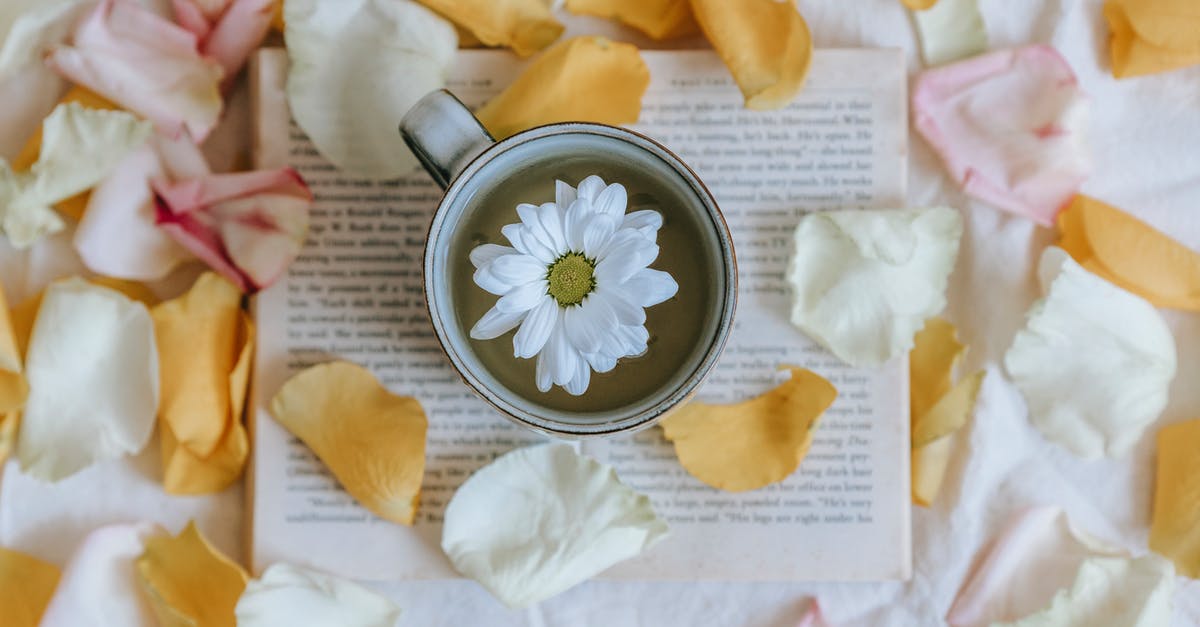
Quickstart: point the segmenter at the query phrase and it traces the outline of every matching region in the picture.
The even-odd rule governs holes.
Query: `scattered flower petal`
[[[696,33],[700,29],[692,13],[690,0],[566,0],[566,9],[574,13],[616,19],[641,31],[656,40],[675,38]]]
[[[1118,79],[1163,72],[1194,65],[1200,64],[1200,7],[1193,0],[1107,0],[1104,5],[1104,14],[1110,27],[1110,41],[1113,75]]]
[[[1077,195],[1072,202],[1058,217],[1060,236],[1059,245],[1088,271],[1159,306],[1200,312],[1200,254],[1120,209],[1083,195]]]
[[[902,4],[907,8],[914,11],[926,10],[931,8],[937,4],[938,0],[901,0]]]
[[[73,278],[54,283],[46,289],[33,328],[26,359],[26,374],[30,388],[19,435],[18,455],[23,471],[45,481],[58,481],[96,462],[140,452],[152,433],[158,402],[158,363],[152,320],[145,306],[113,290]]]
[[[340,627],[393,627],[400,616],[400,611],[390,600],[353,582],[308,569],[284,563],[277,563],[266,569],[261,578],[250,580],[236,607],[237,627],[279,627],[285,625],[336,625]]]
[[[550,3],[545,0],[419,0],[426,6],[466,29],[484,45],[508,47],[520,56],[527,57],[547,47],[559,38],[565,28],[553,16]]]
[[[54,593],[60,578],[60,570],[53,565],[19,552],[0,548],[0,608],[3,608],[4,623],[5,627],[37,627],[45,609]]]
[[[475,114],[493,136],[500,139],[537,126],[566,121],[585,121],[618,125],[636,122],[640,115],[642,98],[650,81],[649,70],[634,45],[610,41],[602,37],[587,36],[573,38],[559,43],[534,60],[505,90],[482,106]]]
[[[212,175],[196,179],[174,182],[154,181],[158,224],[182,245],[244,291],[251,293],[268,286],[278,279],[299,253],[307,233],[312,195],[299,173],[290,168]]]
[[[994,623],[994,627],[1167,627],[1171,621],[1171,601],[1175,583],[1175,573],[1170,563],[1156,556],[1148,556],[1132,560],[1107,557],[1091,557],[1083,563],[1070,590],[1060,590],[1046,609],[1019,620],[1007,623]]]
[[[620,562],[636,556],[667,535],[667,524],[655,514],[648,498],[620,482],[613,468],[577,454],[569,445],[547,444],[513,450],[475,472],[454,494],[445,512],[441,547],[459,572],[477,581],[510,608],[525,607],[557,595]]]
[[[1070,585],[1083,562],[1091,557],[1127,557],[1116,547],[1105,543],[1075,528],[1063,512],[1056,507],[1039,507],[1020,512],[1008,522],[964,583],[946,618],[950,627],[987,627],[996,622],[1024,617],[1047,606],[1057,591]]]
[[[166,535],[150,537],[145,540],[145,550],[136,561],[137,572],[162,627],[236,627],[234,608],[247,585],[248,575],[240,566],[222,554],[205,539],[192,521],[176,538]]]
[[[128,113],[87,108],[74,101],[57,107],[43,123],[38,158],[27,173],[14,174],[5,168],[6,173],[0,173],[0,213],[3,217],[2,229],[17,248],[28,246],[44,235],[61,230],[64,224],[51,206],[89,189],[105,178],[125,156],[145,143],[152,130],[151,126]],[[9,184],[6,193],[4,180],[7,176]]]
[[[225,488],[241,476],[248,451],[248,440],[242,417],[246,393],[246,377],[253,348],[253,332],[248,316],[241,308],[242,295],[236,286],[215,274],[205,273],[199,277],[187,294],[152,309],[160,363],[161,399],[159,415],[163,449],[164,489],[170,494],[194,494],[215,492]]]
[[[433,12],[409,0],[341,0],[333,3],[314,0],[288,0],[284,6],[287,48],[290,64],[286,90],[292,115],[324,157],[347,172],[373,178],[395,177],[421,167],[403,141],[396,141],[397,122],[423,96],[442,87],[456,52],[457,41],[453,27]]]
[[[23,373],[23,349],[18,340],[10,314],[6,296],[0,284],[0,467],[15,449],[20,418],[20,410],[24,406],[28,393],[28,385]]]
[[[1172,334],[1158,311],[1147,302],[1084,270],[1061,249],[1050,247],[1043,253],[1038,270],[1045,296],[1030,308],[1025,329],[1018,332],[1004,359],[1006,370],[1027,401],[1031,421],[1048,438],[1084,458],[1124,457],[1167,404],[1169,385],[1176,372],[1176,352]]]
[[[91,627],[158,627],[153,610],[147,601],[139,583],[134,561],[145,551],[144,543],[155,535],[160,535],[165,532],[155,524],[144,523],[116,524],[97,528],[85,537],[63,571],[60,582],[44,614],[39,627],[78,627],[85,624]]]
[[[201,56],[194,35],[131,0],[102,0],[76,28],[71,45],[57,47],[47,59],[48,63],[63,76],[154,122],[162,132],[172,135],[185,131],[197,141],[203,140],[216,124],[222,110],[222,99],[218,86],[222,73],[219,65]]]
[[[201,55],[219,62],[223,70],[224,86],[227,90],[249,56],[261,43],[270,29],[275,11],[275,0],[172,0],[176,18],[179,24],[197,38]]]
[[[693,401],[667,415],[660,423],[666,438],[673,442],[677,457],[690,474],[712,487],[735,492],[754,490],[785,479],[797,469],[809,450],[813,433],[821,416],[837,397],[837,391],[827,380],[806,369],[790,367],[791,377],[762,396],[732,405],[714,405]]]
[[[1037,45],[1000,51],[925,72],[917,78],[912,98],[916,127],[942,159],[948,171],[973,197],[1051,227],[1056,215],[1073,196],[1092,169],[1086,134],[1089,104],[1066,60],[1050,46]]]
[[[954,209],[939,207],[923,209],[889,210],[853,210],[809,213],[800,222],[795,233],[796,251],[786,276],[794,291],[792,323],[847,363],[858,366],[877,365],[900,356],[913,347],[914,337],[928,319],[944,309],[947,280],[956,260],[963,221]]]
[[[739,2],[724,0],[690,0],[695,18],[731,73],[744,95],[746,108],[761,110],[779,109],[790,103],[798,93],[806,80],[812,57],[813,43],[807,24],[793,2],[773,0],[746,0]]]
[[[294,376],[283,385],[271,402],[270,411],[277,421],[311,448],[350,494],[369,510],[387,520],[411,526],[415,518],[425,463],[425,437],[428,423],[421,405],[415,398],[396,396],[383,387],[368,370],[347,362],[333,362],[312,367]]]
[[[1200,454],[1200,419],[1164,427],[1158,434],[1158,464],[1155,485],[1154,507],[1149,542],[1151,550],[1171,559],[1182,576],[1200,579]]]
[[[920,8],[911,6],[919,35],[924,59],[928,65],[938,65],[977,55],[987,50],[988,44],[986,28],[976,0],[942,0],[938,2],[921,2],[929,6]],[[912,4],[911,0],[906,0],[906,4]]]
[[[824,619],[818,600],[814,598],[808,606],[805,612],[801,617],[796,627],[827,627],[827,623]]]

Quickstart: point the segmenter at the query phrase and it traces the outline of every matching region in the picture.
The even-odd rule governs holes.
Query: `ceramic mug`
[[[517,424],[557,437],[574,439],[634,431],[649,426],[691,397],[716,363],[732,330],[737,293],[737,271],[732,239],[715,200],[699,178],[680,158],[653,140],[629,130],[599,124],[572,122],[546,125],[495,142],[465,105],[445,89],[428,94],[404,116],[400,126],[402,137],[444,192],[433,218],[424,249],[423,273],[425,298],[436,337],[460,377],[475,393]],[[696,332],[699,339],[680,359],[677,371],[664,378],[664,384],[629,404],[604,411],[583,413],[553,408],[528,395],[516,394],[498,380],[480,361],[468,333],[470,325],[458,319],[451,287],[452,280],[472,280],[469,276],[452,277],[450,249],[465,215],[472,210],[471,200],[486,194],[487,189],[538,170],[539,165],[566,163],[579,160],[635,166],[638,175],[647,175],[671,197],[684,205],[697,237],[698,254],[689,276],[676,276],[676,281],[709,281],[708,310]],[[468,255],[469,250],[455,250],[456,255]]]

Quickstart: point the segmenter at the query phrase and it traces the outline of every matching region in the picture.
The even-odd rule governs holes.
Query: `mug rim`
[[[546,435],[567,439],[579,439],[635,432],[652,426],[668,413],[691,398],[716,365],[731,335],[738,297],[738,276],[736,255],[731,233],[715,198],[703,181],[687,163],[661,143],[637,131],[599,123],[581,122],[561,122],[534,127],[493,143],[468,163],[444,191],[427,231],[422,263],[425,304],[440,348],[461,380],[479,397],[513,423]],[[593,425],[569,423],[543,417],[511,403],[489,389],[474,373],[452,344],[446,330],[446,323],[433,305],[436,299],[431,279],[435,265],[435,245],[452,202],[475,175],[496,156],[520,144],[552,136],[571,134],[596,135],[630,143],[661,159],[681,176],[704,206],[712,222],[719,243],[721,264],[726,272],[725,290],[719,295],[722,304],[715,335],[700,361],[668,395],[652,405],[622,418]]]

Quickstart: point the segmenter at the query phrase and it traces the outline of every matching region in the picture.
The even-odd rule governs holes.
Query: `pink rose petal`
[[[828,627],[823,617],[818,600],[814,598],[809,604],[805,612],[801,617],[796,627]]]
[[[217,63],[201,56],[195,35],[130,0],[103,0],[79,24],[74,32],[73,45],[56,47],[47,58],[47,63],[63,76],[154,122],[162,132],[174,135],[185,129],[199,142],[215,127],[223,105],[219,88],[222,71]]]
[[[273,283],[299,253],[306,235],[312,194],[295,169],[284,169],[213,175],[175,183],[158,180],[153,183],[156,194],[158,224],[178,242],[246,292],[254,292]]]
[[[924,72],[917,79],[913,99],[916,127],[942,158],[951,175],[963,185],[967,194],[1050,227],[1057,214],[1073,196],[1091,171],[1091,163],[1085,135],[1088,102],[1066,60],[1052,46],[1037,45],[1000,51]]]
[[[162,179],[173,181],[203,177],[210,171],[201,151],[186,134],[173,138],[159,134],[153,137],[147,144],[124,159],[107,179],[92,190],[86,211],[75,232],[74,246],[89,269],[100,274],[131,280],[151,281],[163,278],[191,255],[166,232],[156,225],[157,212],[150,181]]]
[[[270,29],[274,8],[274,0],[173,0],[176,18],[179,23],[198,38],[202,54],[220,63],[224,71],[223,88],[228,88],[251,54],[261,43]]]

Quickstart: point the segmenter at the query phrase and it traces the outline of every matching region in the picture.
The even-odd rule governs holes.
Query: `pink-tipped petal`
[[[198,4],[192,0],[172,0],[172,4],[175,20],[181,27],[195,35],[198,41],[203,41],[212,30],[213,25],[209,18]]]
[[[796,627],[828,627],[824,619],[820,607],[819,602],[815,598],[809,603],[805,612],[801,617]]]
[[[102,0],[76,27],[71,45],[56,47],[47,58],[47,63],[63,76],[154,122],[162,132],[173,135],[184,129],[199,142],[214,128],[221,113],[222,103],[219,87],[222,71],[217,63],[201,56],[196,35],[144,8],[132,0]]]
[[[204,55],[218,61],[224,72],[223,89],[227,90],[253,51],[258,48],[270,29],[274,10],[274,0],[234,0],[215,23],[208,35],[202,38],[201,50]]]
[[[179,243],[246,292],[254,292],[276,281],[299,253],[307,232],[311,193],[298,174],[290,168],[275,170],[212,175],[176,183],[155,180],[158,224]]]

